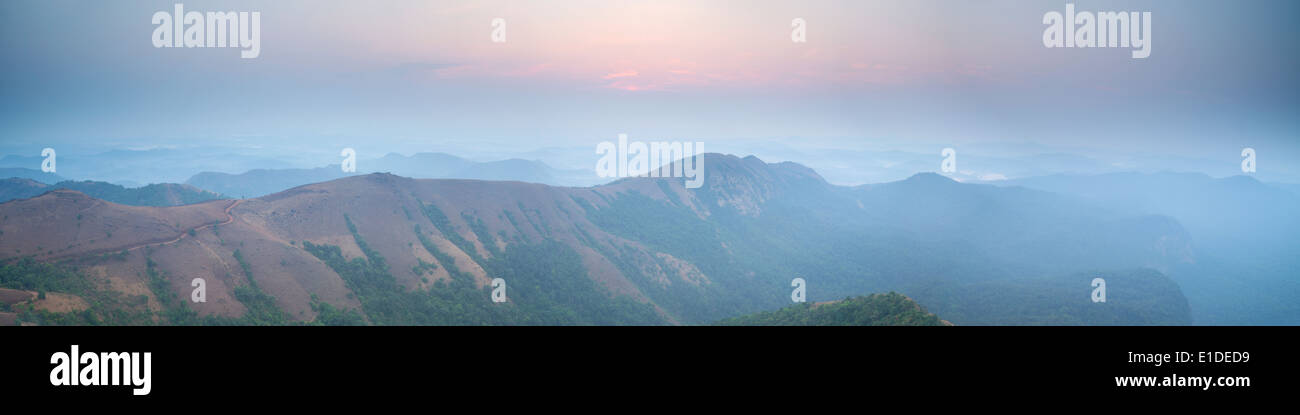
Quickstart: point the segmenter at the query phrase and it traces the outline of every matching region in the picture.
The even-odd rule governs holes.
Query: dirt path
[[[175,238],[168,241],[152,243],[147,243],[128,248],[126,248],[127,252],[150,247],[168,245],[179,242],[185,238],[191,231],[196,232],[217,226],[227,225],[233,222],[234,218],[232,210],[244,201],[242,200],[236,200],[223,211],[227,216],[226,220],[222,222],[213,224],[208,224],[189,229],[184,231]]]
[[[75,254],[71,254],[60,256],[46,258],[45,261],[53,261],[73,257],[83,257],[96,255],[104,253],[108,253],[126,251],[128,252],[151,247],[169,245],[182,241],[191,231],[196,232],[208,229],[217,226],[222,226],[232,223],[235,219],[232,212],[234,208],[241,204],[244,200],[240,199],[233,202],[223,210],[227,217],[225,221],[217,223],[211,223],[188,229],[183,231],[176,237],[170,240],[158,242],[146,242],[130,246],[110,249],[104,249]]]

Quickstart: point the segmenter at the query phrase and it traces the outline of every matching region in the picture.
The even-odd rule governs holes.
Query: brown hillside
[[[312,294],[340,308],[360,307],[338,274],[302,248],[304,241],[339,246],[347,259],[363,256],[347,225],[346,216],[371,248],[385,257],[399,283],[415,290],[449,277],[444,266],[422,245],[415,231],[416,226],[440,251],[450,256],[457,268],[472,275],[481,287],[493,278],[422,213],[422,206],[434,205],[445,214],[454,232],[472,245],[478,256],[486,258],[517,240],[536,242],[551,238],[577,250],[591,278],[615,295],[627,295],[639,301],[649,300],[607,257],[579,241],[582,232],[604,249],[639,259],[645,273],[661,285],[702,283],[709,278],[689,263],[606,233],[588,221],[575,197],[599,207],[613,193],[636,191],[658,198],[668,197],[654,181],[633,179],[597,189],[574,189],[516,182],[491,182],[471,180],[418,180],[383,174],[371,174],[304,186],[261,198],[237,201],[224,200],[170,208],[132,207],[100,201],[72,191],[55,191],[39,197],[0,204],[0,260],[32,255],[39,260],[71,261],[93,278],[127,294],[149,296],[151,308],[160,308],[148,287],[146,257],[152,259],[178,298],[189,300],[192,279],[203,278],[207,286],[207,302],[191,306],[203,315],[241,316],[246,309],[234,297],[233,288],[247,283],[247,276],[233,254],[239,250],[261,289],[273,296],[291,319],[305,320],[315,318],[309,304]],[[437,264],[437,269],[418,276],[413,270],[421,262]],[[482,240],[464,216],[480,220],[487,240]],[[689,201],[688,194],[677,183],[676,198]]]

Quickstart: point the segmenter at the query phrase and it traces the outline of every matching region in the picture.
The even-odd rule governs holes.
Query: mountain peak
[[[917,173],[901,182],[906,183],[920,183],[951,184],[955,184],[959,183],[951,178],[934,172],[925,172],[921,173]]]

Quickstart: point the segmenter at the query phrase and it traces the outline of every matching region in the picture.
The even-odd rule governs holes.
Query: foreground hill
[[[0,179],[0,204],[14,199],[30,198],[52,190],[61,189],[78,191],[98,199],[121,204],[137,206],[178,206],[225,198],[221,195],[187,185],[173,184],[153,184],[136,188],[131,188],[103,182],[87,181],[62,181],[49,185],[33,180],[20,178]]]
[[[945,322],[933,314],[926,312],[919,304],[903,295],[891,292],[886,294],[875,294],[868,296],[855,297],[839,301],[813,304],[805,303],[790,306],[777,311],[765,312],[722,320],[718,325],[755,326],[943,326]]]
[[[64,190],[0,205],[0,259],[11,265],[8,287],[32,290],[21,276],[50,271],[89,281],[72,294],[87,296],[105,290],[124,293],[129,310],[153,313],[152,322],[180,324],[284,324],[294,322],[334,324],[697,324],[782,307],[789,302],[791,278],[806,278],[809,301],[823,301],[874,292],[900,291],[956,324],[1114,324],[1182,324],[1190,321],[1180,289],[1158,271],[1193,260],[1183,228],[1165,216],[1111,214],[1047,192],[962,184],[928,173],[895,183],[849,188],[829,185],[814,171],[793,163],[767,164],[756,158],[708,154],[703,188],[686,189],[683,179],[631,178],[592,188],[565,188],[518,182],[413,179],[376,173],[307,185],[259,198],[163,208],[121,206]],[[1061,314],[1062,305],[1088,299],[1092,270],[1119,270],[1147,268],[1142,284],[1114,284],[1109,304]],[[188,302],[195,278],[206,280],[207,302]],[[506,302],[491,302],[492,281],[506,281]],[[25,318],[58,324],[66,318],[35,313]],[[91,314],[112,314],[105,299]]]

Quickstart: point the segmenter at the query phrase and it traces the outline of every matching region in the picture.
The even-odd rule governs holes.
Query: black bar
[[[7,340],[0,344],[8,369],[0,382],[7,395],[63,401],[161,404],[212,399],[216,393],[224,403],[272,401],[292,404],[297,397],[312,396],[362,403],[377,397],[438,397],[491,402],[527,395],[551,396],[574,393],[668,402],[696,397],[722,399],[732,388],[752,397],[848,403],[866,396],[884,398],[897,393],[922,392],[945,396],[1026,394],[1060,398],[1106,396],[1136,398],[1152,396],[1227,399],[1263,394],[1280,395],[1296,388],[1294,351],[1284,343],[1296,329],[1280,327],[975,327],[913,328],[874,327],[840,328],[674,327],[637,328],[587,327],[110,327],[35,327],[0,331]],[[151,392],[145,396],[134,396],[131,386],[51,386],[51,354],[68,351],[75,343],[81,352],[152,352]],[[1174,376],[1249,377],[1249,387],[1116,387],[1115,376]],[[1131,363],[1129,353],[1249,352],[1249,361],[1213,363]]]

